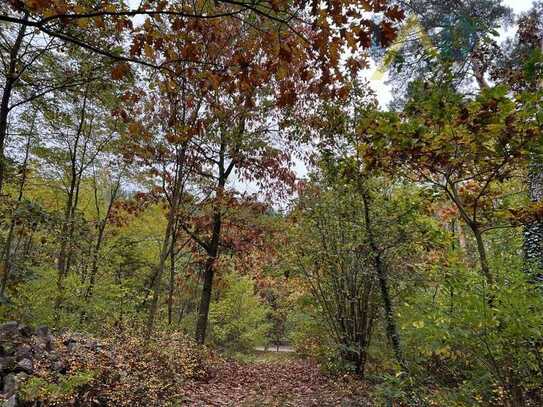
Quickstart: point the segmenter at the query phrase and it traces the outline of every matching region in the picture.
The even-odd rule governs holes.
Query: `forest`
[[[235,407],[384,406],[388,407],[543,406],[543,2],[504,0],[1,0],[0,11],[0,402],[4,406],[230,406]]]

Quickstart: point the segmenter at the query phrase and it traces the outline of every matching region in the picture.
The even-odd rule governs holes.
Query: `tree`
[[[24,144],[24,151],[23,160],[20,166],[20,179],[17,186],[16,198],[13,204],[12,214],[9,217],[9,227],[6,239],[4,243],[3,264],[3,273],[0,288],[0,297],[4,298],[6,289],[8,285],[12,267],[13,244],[15,239],[16,225],[20,222],[19,215],[20,210],[23,205],[24,194],[29,171],[29,163],[32,144],[35,140],[35,131],[36,113],[34,112],[29,120],[30,125],[29,129],[24,127],[20,130],[23,130],[22,134],[25,139]]]
[[[56,309],[59,313],[63,300],[65,278],[69,274],[73,258],[74,242],[74,234],[78,220],[78,208],[82,182],[100,156],[105,154],[107,148],[112,142],[119,128],[118,124],[106,116],[104,112],[116,106],[115,92],[110,86],[98,83],[91,78],[82,89],[74,89],[68,92],[64,90],[49,93],[45,99],[45,104],[39,104],[40,112],[40,129],[50,137],[43,137],[39,147],[34,148],[34,152],[42,161],[54,183],[60,180],[65,194],[65,200],[63,219],[59,237],[59,248],[57,259],[58,281],[58,297],[56,301]],[[88,72],[91,67],[80,61],[79,69]],[[58,103],[51,103],[52,96]]]
[[[84,301],[89,302],[93,294],[99,269],[99,262],[105,237],[106,228],[110,220],[114,206],[121,193],[121,183],[125,172],[124,168],[117,168],[117,171],[112,171],[108,174],[101,174],[97,175],[95,165],[93,168],[93,186],[92,184],[96,214],[96,218],[95,222],[97,231],[96,241],[91,254],[92,258],[91,262],[90,271],[87,276],[86,272],[82,277],[82,281],[88,281],[84,296]],[[100,180],[106,179],[105,183],[110,187],[105,189],[106,199],[100,199],[101,190],[99,184]],[[105,201],[105,213],[102,214],[102,201]],[[86,317],[85,313],[82,313],[81,320]],[[114,164],[110,162],[111,167],[115,169]]]
[[[29,13],[23,11],[21,24],[14,24],[2,22],[3,29],[0,38],[0,52],[2,63],[2,69],[0,73],[3,82],[0,106],[0,192],[7,175],[6,171],[9,161],[5,154],[6,147],[9,140],[8,126],[10,114],[14,123],[18,122],[17,116],[13,117],[13,113],[19,113],[28,104],[46,95],[51,92],[80,86],[88,77],[81,77],[68,66],[63,64],[62,59],[69,58],[70,52],[63,49],[60,42],[48,37],[35,28],[28,25]],[[8,12],[9,5],[3,5],[0,12]]]
[[[181,216],[180,225],[207,254],[204,276],[204,284],[196,335],[200,343],[204,340],[214,272],[213,267],[219,253],[224,212],[233,200],[235,193],[228,191],[228,182],[235,176],[251,180],[257,179],[270,190],[292,183],[294,177],[289,169],[289,156],[280,151],[279,146],[287,143],[278,124],[283,110],[286,106],[301,105],[303,97],[317,96],[332,97],[339,84],[331,84],[323,88],[313,69],[303,59],[303,50],[297,42],[287,37],[278,51],[279,60],[271,59],[269,54],[261,52],[264,45],[260,33],[255,33],[251,25],[237,21],[189,21],[183,26],[184,38],[190,38],[194,44],[214,43],[207,47],[195,46],[191,52],[211,67],[206,73],[192,68],[184,60],[170,66],[171,70],[163,74],[156,92],[143,99],[137,92],[129,93],[126,98],[134,101],[138,108],[132,113],[128,127],[132,141],[128,154],[137,157],[147,166],[156,166],[154,174],[163,176],[162,191],[168,186],[172,191],[170,220],[173,229],[175,216]],[[178,213],[185,183],[191,186],[198,210],[209,211],[212,224],[209,236],[199,236],[190,229],[190,221]],[[180,29],[174,29],[168,42],[162,41],[163,49],[153,54],[155,60],[160,61],[185,44],[175,33]],[[154,284],[160,284],[164,261],[171,243],[166,243],[177,234],[173,230],[167,233]],[[156,124],[159,129],[153,137],[146,128],[145,122]],[[156,306],[152,306],[147,331],[152,331]],[[175,156],[182,161],[174,165],[164,162]],[[158,288],[154,286],[152,304],[158,300]],[[127,119],[128,113],[122,110],[117,114]],[[137,121],[133,121],[134,113],[141,114]],[[167,25],[162,29],[166,32],[172,28]]]
[[[507,85],[515,92],[538,92],[542,75],[541,67],[543,42],[543,4],[535,2],[530,11],[519,17],[517,21],[518,27],[515,38],[506,42],[502,47],[501,51],[495,58],[494,63],[490,71],[492,79],[496,82]],[[527,269],[543,267],[543,223],[538,219],[534,219],[525,225],[524,236],[524,251]],[[527,188],[531,202],[536,205],[541,203],[543,196],[543,167],[540,148],[534,146],[530,160],[527,179]]]
[[[456,207],[462,219],[471,230],[476,241],[481,270],[488,284],[494,284],[494,278],[489,266],[482,234],[494,228],[511,225],[510,220],[499,216],[496,206],[507,209],[508,202],[500,185],[518,175],[526,164],[530,148],[541,137],[539,119],[539,94],[526,93],[510,99],[505,87],[500,86],[483,90],[475,100],[469,100],[447,87],[440,85],[439,89],[429,84],[420,84],[417,92],[406,108],[405,114],[385,113],[370,114],[361,123],[359,131],[366,141],[364,149],[366,158],[372,166],[405,169],[404,174],[419,182],[430,184],[442,190]]]
[[[317,58],[322,64],[324,71],[338,71],[334,66],[339,57],[338,51],[346,43],[354,50],[368,48],[374,35],[380,44],[387,45],[394,39],[393,23],[402,19],[403,15],[397,5],[388,5],[383,2],[373,3],[359,0],[322,4],[315,0],[310,3],[281,1],[277,2],[262,1],[250,3],[227,0],[214,2],[204,0],[196,3],[168,0],[156,4],[152,1],[143,1],[135,8],[113,1],[108,1],[97,4],[66,0],[56,1],[10,0],[8,8],[0,16],[0,21],[34,27],[49,36],[117,61],[134,62],[153,67],[163,66],[121,52],[111,51],[111,47],[97,41],[93,34],[97,30],[113,25],[119,33],[130,33],[134,25],[132,19],[136,16],[146,16],[148,21],[143,26],[144,34],[159,34],[152,21],[164,18],[180,21],[202,22],[231,20],[250,23],[254,31],[260,32],[269,41],[270,49],[279,48],[285,37],[295,40],[300,46],[307,59]],[[131,38],[135,46],[151,39],[136,35]],[[380,15],[380,21],[376,22],[363,13],[369,11]],[[198,59],[183,58],[186,62],[199,63]],[[185,49],[200,45],[188,42]],[[314,31],[314,36],[307,32],[308,28]],[[330,25],[330,19],[335,23]]]
[[[363,50],[370,47],[373,36],[383,47],[389,44],[395,37],[394,24],[402,19],[403,15],[397,6],[354,0],[325,4],[314,1],[309,6],[303,3],[282,1],[249,3],[233,1],[201,1],[192,4],[178,0],[167,0],[156,3],[152,0],[141,1],[137,8],[132,8],[122,2],[108,1],[93,4],[74,0],[11,0],[0,11],[0,22],[15,25],[15,39],[11,42],[6,40],[8,57],[6,78],[0,110],[0,153],[3,153],[12,88],[22,73],[37,62],[32,53],[22,65],[24,55],[19,55],[27,30],[33,29],[30,46],[36,32],[47,39],[36,38],[38,55],[46,50],[41,44],[56,41],[68,47],[85,51],[117,62],[110,73],[114,79],[121,79],[130,72],[129,63],[172,72],[169,65],[184,62],[187,69],[197,69],[207,73],[212,66],[206,64],[199,51],[210,48],[221,49],[210,36],[210,42],[197,42],[201,39],[181,36],[186,24],[196,27],[203,23],[209,29],[224,23],[246,22],[260,42],[256,45],[271,58],[279,56],[281,60],[293,58],[292,48],[298,50],[296,57],[307,62],[308,66],[318,66],[322,74],[320,78],[323,86],[341,76],[340,51],[343,46],[349,46],[354,55],[361,58]],[[168,33],[157,26],[165,20],[169,20],[169,28],[185,41],[179,49],[169,48],[161,60],[155,60],[154,53],[163,51],[163,42],[168,40]],[[230,67],[250,68],[251,61],[233,58]],[[368,11],[381,14],[381,20],[378,24],[363,14]],[[135,28],[133,19],[137,16],[146,16],[145,23]],[[350,59],[350,69],[357,69],[362,63],[354,57]],[[285,70],[279,63],[275,68],[285,75]],[[123,48],[127,42],[132,44],[128,53]],[[3,176],[3,163],[0,167],[0,182]],[[36,97],[48,91],[37,92]],[[335,22],[331,26],[329,17]],[[287,47],[283,44],[296,44]]]
[[[353,80],[349,95],[339,103],[316,102],[299,128],[310,134],[317,133],[318,159],[316,173],[301,188],[298,206],[293,214],[296,233],[292,239],[296,254],[293,266],[301,271],[321,309],[331,336],[340,348],[342,358],[353,365],[356,371],[363,373],[374,324],[378,321],[379,309],[376,299],[381,299],[385,330],[398,365],[404,372],[408,371],[394,309],[393,293],[402,277],[401,252],[426,239],[425,229],[414,216],[419,200],[416,194],[404,188],[395,178],[389,179],[371,166],[364,155],[364,133],[360,131],[368,116],[380,114],[373,94],[367,92],[363,84]],[[416,262],[416,249],[412,251],[412,260]]]
[[[299,214],[293,214],[301,219],[296,226],[299,230],[292,238],[295,243],[295,257],[293,267],[298,270],[310,286],[311,292],[322,309],[329,333],[338,347],[342,359],[359,374],[363,374],[368,354],[368,349],[376,317],[375,290],[376,281],[372,268],[367,266],[371,260],[366,245],[366,236],[364,227],[352,219],[362,219],[363,213],[358,196],[323,185],[318,187],[306,186],[304,193],[301,197]],[[341,199],[336,198],[341,194]]]
[[[500,51],[496,41],[497,29],[500,24],[512,20],[512,11],[504,5],[501,0],[472,0],[460,3],[456,1],[410,0],[404,5],[407,16],[404,29],[408,30],[410,23],[412,28],[402,38],[397,49],[386,54],[383,62],[388,63],[389,72],[395,93],[408,97],[410,83],[419,80],[439,79],[448,76],[456,89],[470,92],[474,83],[481,89],[489,86],[488,82],[494,56]],[[400,97],[395,103],[399,106],[399,101],[406,101]]]

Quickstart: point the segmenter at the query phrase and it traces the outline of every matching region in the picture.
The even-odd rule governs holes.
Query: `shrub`
[[[41,377],[32,377],[23,385],[20,391],[21,400],[29,402],[46,402],[49,404],[56,403],[68,402],[88,385],[93,382],[96,376],[96,372],[92,371],[82,370],[69,375],[58,375],[56,382],[51,382]]]
[[[447,284],[436,294],[431,296],[418,294],[405,303],[400,311],[407,349],[417,351],[408,355],[421,391],[427,392],[427,398],[441,405],[461,406],[482,405],[541,405],[543,382],[543,300],[540,290],[533,284],[528,282],[528,277],[517,264],[502,264],[498,274],[498,281],[495,287],[489,288],[476,271],[460,267],[448,271]]]
[[[256,294],[253,281],[249,278],[231,273],[226,276],[226,287],[220,300],[211,304],[209,317],[213,342],[219,346],[231,350],[251,350],[256,346],[264,343],[266,335],[271,326],[266,322],[268,309]]]
[[[80,334],[67,333],[55,338],[53,345],[55,353],[63,366],[63,374],[58,373],[51,368],[48,358],[35,359],[35,374],[27,380],[22,389],[22,399],[30,405],[81,405],[132,406],[175,405],[183,396],[185,382],[192,380],[202,380],[208,377],[210,367],[222,363],[221,359],[205,348],[197,345],[189,338],[180,333],[161,333],[151,340],[146,341],[133,333],[116,337],[99,343]]]

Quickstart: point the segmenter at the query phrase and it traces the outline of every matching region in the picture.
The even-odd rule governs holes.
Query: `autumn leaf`
[[[121,80],[130,72],[130,68],[128,64],[126,63],[119,63],[115,65],[114,65],[111,71],[111,75],[114,80]]]

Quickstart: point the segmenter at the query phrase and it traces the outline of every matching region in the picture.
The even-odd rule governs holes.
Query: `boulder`
[[[15,395],[10,396],[8,399],[4,401],[3,406],[4,407],[15,407],[19,404],[17,404],[17,399]]]
[[[25,358],[18,362],[15,368],[15,371],[29,373],[27,374],[32,374],[34,369],[33,367],[33,363],[31,359]]]
[[[69,338],[63,342],[66,347],[67,347],[68,351],[72,352],[77,349],[78,345],[77,340],[73,338]]]
[[[41,341],[35,341],[37,342],[33,342],[31,346],[33,354],[37,356],[42,356],[45,352],[46,354],[46,344]]]
[[[3,382],[4,383],[3,388],[4,397],[8,398],[8,399],[12,398],[16,398],[16,391],[20,388],[22,383],[27,380],[29,376],[26,373],[22,372],[17,374],[11,373],[4,377]]]
[[[65,374],[67,370],[66,366],[63,361],[57,360],[59,361],[54,361],[51,365],[52,370],[53,370],[58,373]]]
[[[23,372],[22,372],[15,374],[16,381],[18,386],[26,381],[30,376],[27,374]]]
[[[33,330],[30,326],[22,324],[18,328],[19,333],[22,337],[26,338],[30,338],[33,334]]]
[[[4,396],[8,398],[12,396],[16,393],[18,386],[18,385],[15,373],[11,373],[7,375],[6,375],[3,380],[3,390]]]
[[[6,372],[10,372],[14,370],[16,365],[16,361],[15,357],[7,356],[3,357],[0,357],[0,372],[4,373]]]
[[[48,335],[44,338],[45,342],[45,347],[46,351],[51,352],[53,349],[53,337],[52,335]]]
[[[48,359],[52,361],[56,361],[60,360],[59,355],[54,351],[50,352],[47,357],[49,358]]]
[[[43,325],[36,328],[36,335],[43,338],[48,337],[50,334],[49,328],[47,326]]]
[[[15,356],[18,360],[26,359],[30,359],[32,356],[32,348],[29,344],[23,343],[16,347]]]
[[[15,321],[9,321],[0,325],[0,337],[9,337],[18,334],[18,323]]]
[[[16,348],[14,343],[12,342],[10,342],[4,341],[1,347],[1,351],[2,356],[11,356],[15,355]]]
[[[41,348],[45,351],[50,352],[53,350],[53,336],[49,334],[45,335],[40,335],[36,337],[35,338],[34,342],[36,346]]]

